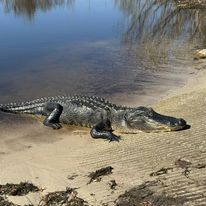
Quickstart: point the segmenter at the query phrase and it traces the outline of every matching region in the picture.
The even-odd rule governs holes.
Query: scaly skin
[[[151,108],[142,107],[132,108],[113,104],[101,98],[92,96],[57,96],[53,97],[47,97],[31,101],[20,103],[12,103],[4,105],[0,105],[0,110],[5,112],[16,113],[24,113],[36,115],[41,115],[45,116],[44,125],[57,129],[61,128],[61,123],[80,126],[88,127],[92,128],[90,133],[93,138],[103,138],[112,141],[118,141],[119,137],[112,133],[113,129],[122,133],[136,133],[140,130],[148,132],[151,131],[170,131],[183,129],[186,125],[186,121],[182,119],[158,114]]]

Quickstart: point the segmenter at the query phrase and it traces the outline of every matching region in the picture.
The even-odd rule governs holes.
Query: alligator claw
[[[115,135],[111,133],[107,139],[109,142],[115,141],[120,142],[118,141],[122,138],[119,136]]]
[[[61,124],[57,123],[55,123],[50,126],[54,129],[60,129],[62,127]]]
[[[53,123],[44,121],[44,125],[52,128],[56,130],[62,128],[61,124],[59,123]]]
[[[90,133],[93,139],[94,138],[101,138],[106,140],[110,142],[112,141],[116,141],[119,142],[120,138],[121,137],[114,134],[110,131],[105,131],[97,130],[95,126],[91,129]]]

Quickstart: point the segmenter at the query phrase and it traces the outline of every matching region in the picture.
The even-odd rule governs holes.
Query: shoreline
[[[179,158],[185,158],[195,164],[202,163],[206,156],[206,152],[204,147],[205,141],[204,135],[205,131],[204,127],[205,113],[204,108],[206,92],[206,82],[204,81],[206,76],[206,71],[202,70],[188,80],[184,86],[173,91],[168,95],[153,105],[155,109],[163,113],[185,118],[191,126],[191,129],[183,131],[167,133],[143,133],[141,132],[136,135],[124,135],[123,139],[118,144],[114,143],[110,143],[100,140],[94,140],[90,138],[88,129],[64,127],[62,130],[55,131],[42,127],[41,123],[33,119],[26,119],[21,117],[5,116],[1,121],[0,128],[4,137],[0,141],[1,146],[0,157],[0,184],[13,183],[18,183],[22,181],[29,181],[40,187],[46,189],[41,192],[30,194],[24,197],[8,197],[9,200],[18,204],[32,204],[37,205],[42,196],[50,192],[61,190],[65,190],[66,187],[78,188],[78,196],[89,202],[89,204],[98,206],[103,204],[114,205],[114,201],[117,197],[133,187],[154,179],[149,174],[163,167],[174,167],[174,163]],[[186,195],[195,193],[198,198],[204,203],[206,200],[205,196],[199,197],[198,194],[205,191],[196,185],[191,185],[185,186],[190,179],[182,177],[182,172],[178,169],[174,168],[173,171],[168,173],[163,181],[169,185],[166,190],[169,195],[174,196],[173,190],[179,191],[183,191],[182,187],[186,187],[184,190]],[[101,182],[97,182],[87,185],[88,179],[88,173],[109,165],[115,169],[112,174],[103,178]],[[204,180],[205,174],[203,170],[199,169],[194,171],[195,177],[191,172],[192,178],[200,182]],[[113,193],[108,187],[108,183],[114,178],[118,185],[117,189]],[[73,180],[68,179],[68,176],[77,175]],[[5,124],[10,124],[9,130],[5,130]],[[10,136],[12,133],[16,135],[16,139]],[[16,125],[15,120],[21,120]],[[177,183],[180,178],[182,183]],[[196,203],[194,199],[191,204]]]
[[[201,75],[199,73],[203,72],[204,70],[203,71],[204,65],[203,67],[204,62],[200,61],[199,68],[195,64],[190,67],[187,70],[186,68],[184,73],[181,73],[181,75],[185,76],[178,79],[175,84],[175,80],[173,80],[167,84],[167,80],[164,80],[164,78],[169,78],[173,75],[177,80],[178,76],[178,73],[171,73],[167,75],[168,74],[161,74],[161,76],[162,86],[161,83],[157,84],[155,84],[151,87],[147,85],[145,85],[146,87],[141,91],[143,92],[137,91],[136,93],[131,91],[127,93],[118,93],[112,96],[108,95],[108,99],[112,102],[118,105],[118,104],[123,105],[134,107],[143,106],[152,106],[165,99],[167,99],[178,94],[181,94],[181,92],[184,92],[183,87],[184,89],[188,87],[187,85],[191,82],[197,81]]]

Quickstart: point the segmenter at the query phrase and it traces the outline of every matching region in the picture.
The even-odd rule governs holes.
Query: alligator
[[[46,97],[30,101],[19,103],[0,104],[0,111],[12,113],[20,113],[45,116],[43,124],[54,129],[59,129],[62,127],[61,123],[66,124],[87,127],[91,128],[90,134],[94,138],[102,138],[111,141],[119,141],[120,137],[114,134],[113,131],[115,130],[121,133],[136,133],[141,130],[146,132],[169,131],[175,131],[184,129],[188,123],[183,119],[159,114],[149,107],[135,107],[119,106],[99,97],[93,96],[85,96],[77,95],[75,96],[62,96]]]

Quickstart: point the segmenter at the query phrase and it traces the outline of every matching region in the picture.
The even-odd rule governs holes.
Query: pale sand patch
[[[37,194],[30,194],[25,197],[10,197],[11,200],[19,204],[28,204],[31,202],[36,206],[43,195],[51,191],[63,190],[67,187],[73,187],[78,188],[78,196],[86,200],[91,204],[99,206],[103,203],[114,205],[113,201],[127,189],[153,179],[149,174],[163,167],[174,167],[174,161],[181,157],[187,157],[191,162],[198,163],[206,159],[206,152],[205,125],[206,113],[205,109],[206,101],[206,71],[201,71],[191,80],[189,80],[185,87],[173,92],[171,96],[166,99],[161,101],[154,106],[158,111],[170,115],[178,116],[186,119],[191,126],[191,129],[183,131],[167,133],[141,133],[134,135],[124,135],[122,141],[109,143],[103,140],[95,140],[90,137],[88,129],[66,127],[57,131],[44,127],[39,120],[15,115],[1,115],[0,133],[0,183],[18,183],[21,181],[29,181],[40,187],[45,188],[45,190]],[[195,198],[188,198],[188,205],[196,205],[206,202],[206,192],[203,179],[206,179],[205,170],[195,170],[190,173],[192,177],[198,184],[182,175],[180,169],[173,170],[165,181],[169,185],[165,190],[167,194],[174,196],[194,196]],[[111,165],[114,169],[112,174],[103,178],[101,182],[95,182],[87,185],[89,178],[87,177],[88,173],[105,166]],[[116,190],[113,193],[108,184],[114,178],[118,185]],[[66,178],[74,174],[78,176],[72,180]]]

